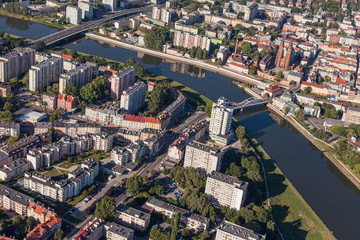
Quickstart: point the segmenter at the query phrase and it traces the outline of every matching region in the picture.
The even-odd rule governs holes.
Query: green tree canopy
[[[126,185],[127,191],[133,195],[139,194],[143,189],[144,187],[144,181],[142,177],[143,176],[138,176],[134,174],[128,180],[127,178]]]
[[[116,203],[113,197],[105,196],[101,201],[96,204],[95,215],[97,217],[100,219],[107,221],[107,220],[111,220],[114,216],[116,209]]]
[[[80,97],[87,103],[93,103],[97,101],[97,100],[104,99],[108,98],[109,94],[109,83],[107,78],[100,76],[98,77],[97,77],[91,82],[87,84],[80,89]]]

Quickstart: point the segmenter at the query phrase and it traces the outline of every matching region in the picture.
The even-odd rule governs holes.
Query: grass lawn
[[[75,165],[77,163],[71,163],[67,161],[62,162],[59,166],[58,164],[58,167],[67,169]]]
[[[253,145],[260,157],[262,157],[268,182],[270,201],[273,216],[280,229],[285,239],[300,239],[317,240],[324,239],[328,240],[335,239],[332,232],[327,227],[306,202],[292,184],[281,171],[262,147],[253,138]]]
[[[60,170],[58,170],[54,168],[52,170],[42,173],[44,174],[51,177],[55,177],[60,176],[66,174],[68,174],[68,172],[64,170],[58,169]]]
[[[110,153],[96,153],[91,155],[90,155],[86,158],[92,158],[96,160],[97,161],[99,161],[103,159],[108,158],[110,157]]]

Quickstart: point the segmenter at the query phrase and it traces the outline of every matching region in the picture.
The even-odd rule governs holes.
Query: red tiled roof
[[[317,88],[323,88],[321,89],[325,88],[327,89],[330,87],[326,86],[317,84],[309,82],[302,82],[302,86],[303,85],[309,86]]]
[[[281,91],[281,89],[278,85],[274,85],[269,87],[265,90],[272,93],[278,92],[276,91]]]
[[[348,82],[344,79],[338,77],[336,80],[336,84],[337,83],[341,84],[346,85],[346,82]]]
[[[72,61],[73,57],[69,55],[62,54],[61,58],[62,56],[62,58],[67,60]]]
[[[232,62],[228,63],[231,65],[237,66],[235,67],[239,67],[245,69],[249,69],[249,67],[245,66],[244,65]]]
[[[161,122],[159,119],[151,117],[146,117],[146,120],[145,121],[149,123],[156,123],[160,124]]]
[[[58,94],[58,99],[60,100],[64,99],[64,95],[61,93]]]
[[[66,101],[66,102],[70,102],[70,103],[74,101],[74,97],[70,96],[67,96]]]
[[[130,121],[141,122],[145,122],[145,117],[136,116],[134,115],[125,115],[124,120]]]

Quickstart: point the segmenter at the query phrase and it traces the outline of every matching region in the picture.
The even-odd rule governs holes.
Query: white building
[[[110,10],[112,11],[117,9],[117,1],[115,0],[103,0],[102,3],[103,1],[103,6],[104,6],[106,10]]]
[[[239,225],[237,225],[227,221],[223,221],[218,228],[216,232],[216,236],[215,240],[264,240],[267,238],[266,237],[260,234],[256,233],[252,230],[246,228]]]
[[[113,136],[110,135],[104,132],[93,136],[94,145],[94,149],[97,150],[103,150],[104,152],[108,152],[112,149],[113,143]]]
[[[61,75],[59,79],[59,92],[62,94],[69,82],[71,82],[78,90],[83,86],[90,82],[92,78],[92,74],[91,67],[87,65],[83,64],[82,64],[75,69],[62,74]]]
[[[31,91],[35,91],[36,89],[41,90],[49,86],[53,83],[59,82],[59,78],[63,71],[63,60],[60,58],[55,57],[51,57],[46,60],[42,62],[37,65],[31,67],[29,71],[29,88]]]
[[[125,110],[129,113],[132,114],[137,113],[140,108],[144,105],[145,101],[145,95],[147,88],[147,86],[143,81],[139,81],[132,86],[122,92],[121,99],[121,103],[120,107]]]
[[[184,161],[184,167],[193,167],[198,169],[209,174],[213,171],[218,171],[221,169],[223,153],[221,150],[196,141],[191,141],[186,147]]]
[[[66,21],[71,24],[75,24],[76,25],[80,23],[82,18],[82,11],[79,7],[70,5],[66,7]]]
[[[215,171],[208,175],[206,184],[205,193],[209,196],[209,200],[215,207],[220,208],[223,206],[229,207],[239,211],[242,206],[245,200],[248,187],[248,183],[240,180],[235,177],[229,176],[225,174]]]
[[[127,240],[133,240],[134,238],[134,230],[131,229],[115,223],[111,223],[109,222],[105,224],[104,227],[106,234],[106,239]]]
[[[233,112],[233,110],[228,100],[223,97],[219,98],[217,103],[214,103],[212,108],[211,117],[209,128],[210,135],[225,135],[229,133],[230,133],[232,120]]]
[[[92,0],[86,1],[87,0],[83,0],[78,2],[78,6],[81,10],[82,15],[82,19],[84,19],[91,20],[93,17],[93,2]]]
[[[3,122],[1,123],[0,124],[0,136],[6,136],[15,137],[20,136],[20,124],[18,123],[9,123]]]

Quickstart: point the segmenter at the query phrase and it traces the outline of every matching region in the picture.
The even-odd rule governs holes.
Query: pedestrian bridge
[[[264,98],[260,98],[250,97],[239,103],[233,103],[233,105],[232,109],[235,110],[242,110],[246,108],[254,107],[264,105],[270,102],[272,100],[270,99]]]

